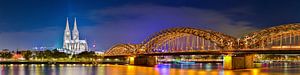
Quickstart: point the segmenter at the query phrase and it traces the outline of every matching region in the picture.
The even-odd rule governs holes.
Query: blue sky
[[[105,50],[117,43],[139,43],[153,33],[165,29],[172,27],[185,26],[207,29],[218,31],[237,37],[243,34],[269,27],[282,24],[300,22],[300,5],[298,4],[300,1],[294,0],[285,1],[281,0],[217,0],[213,1],[209,0],[125,0],[49,0],[0,0],[0,49],[5,49],[5,48],[13,50],[17,49],[30,49],[37,46],[61,47],[66,17],[70,18],[71,26],[73,21],[71,18],[77,17],[78,26],[80,33],[80,38],[88,40],[91,46],[92,41],[96,41],[96,46],[98,50]]]

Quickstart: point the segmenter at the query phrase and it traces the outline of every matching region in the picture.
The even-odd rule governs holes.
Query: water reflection
[[[82,65],[78,64],[54,65],[42,65],[38,64],[26,65],[23,64],[19,65],[15,65],[11,64],[7,65],[0,65],[0,74],[3,75],[296,75],[300,74],[299,69],[300,71],[300,64],[282,63],[263,64],[261,63],[255,64],[255,66],[260,68],[249,69],[231,70],[223,70],[222,64],[220,63],[200,63],[198,64],[189,65],[179,64],[159,64],[154,67],[145,67],[141,66],[123,65],[85,65],[87,64]]]

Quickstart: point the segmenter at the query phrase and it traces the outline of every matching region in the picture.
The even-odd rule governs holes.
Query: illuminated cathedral
[[[88,51],[88,45],[86,40],[80,40],[79,37],[79,32],[77,28],[77,26],[76,17],[74,21],[74,26],[72,32],[71,32],[69,27],[69,22],[67,17],[65,32],[64,33],[63,49],[68,51],[70,53],[76,54],[84,51]],[[71,33],[72,33],[72,37],[71,34]]]

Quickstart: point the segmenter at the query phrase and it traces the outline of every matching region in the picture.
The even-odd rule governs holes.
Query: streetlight
[[[238,50],[240,46],[240,38],[237,39],[238,43]]]

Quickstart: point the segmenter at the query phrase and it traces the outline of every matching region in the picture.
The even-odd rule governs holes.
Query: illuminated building
[[[79,37],[79,32],[77,28],[77,26],[76,17],[74,21],[74,26],[72,31],[72,35],[71,37],[71,32],[69,26],[68,17],[66,23],[66,28],[64,34],[64,36],[63,49],[68,51],[69,52],[76,54],[84,51],[88,51],[88,47],[87,42],[86,40],[80,40]]]

